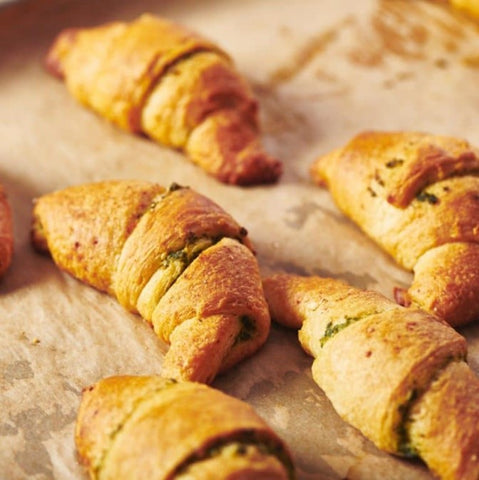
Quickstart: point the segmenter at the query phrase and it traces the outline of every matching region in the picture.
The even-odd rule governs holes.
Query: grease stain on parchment
[[[279,97],[277,93],[268,85],[256,83],[253,86],[256,95],[261,98],[263,114],[262,131],[266,134],[276,135],[288,131],[298,131],[304,134],[305,132],[310,130],[310,122],[306,115],[298,108],[291,104],[285,106],[284,99]],[[313,137],[310,134],[306,139]]]
[[[314,59],[328,48],[337,38],[339,31],[348,23],[353,19],[348,18],[337,25],[334,25],[330,28],[315,35],[306,41],[295,53],[294,57],[278,68],[271,74],[270,79],[271,85],[277,85],[289,81],[297,75],[309,65]]]
[[[9,413],[5,420],[0,422],[0,437],[16,437],[20,435],[23,439],[23,446],[13,454],[19,468],[27,475],[41,475],[52,479],[53,468],[49,454],[43,442],[50,439],[54,433],[73,423],[77,415],[75,410],[64,413],[60,404],[54,404],[52,413],[48,413],[38,406],[25,409],[17,413]],[[2,365],[1,372],[1,380],[4,387],[13,387],[17,382],[28,381],[34,378],[34,371],[29,360],[21,359]],[[78,395],[79,391],[66,380],[63,384],[65,391],[70,391]]]
[[[15,381],[19,380],[23,380],[30,379],[34,377],[34,372],[30,364],[27,360],[19,360],[6,365],[3,369],[2,375],[3,379],[7,384],[12,385]]]
[[[326,396],[310,376],[300,375],[289,371],[285,376],[284,381],[288,386],[288,397],[285,399],[283,390],[266,379],[255,384],[246,400],[261,398],[261,406],[258,411],[267,418],[274,420],[275,429],[282,438],[289,444],[298,446],[294,451],[296,467],[302,478],[321,479],[335,479],[340,478],[331,461],[332,456],[342,463],[346,462],[349,466],[353,457],[352,451],[361,443],[361,454],[376,453],[376,448],[355,429],[344,422],[334,410]],[[288,401],[290,398],[301,399],[301,403]],[[306,434],[308,442],[303,442]]]
[[[278,258],[263,254],[261,261],[262,265],[271,271],[282,272],[304,276],[315,275],[322,277],[341,279],[352,285],[365,289],[377,283],[376,279],[369,273],[358,274],[351,270],[337,271],[332,271],[319,265],[310,265],[306,266],[301,262],[296,262],[293,260],[286,260],[284,257]],[[319,215],[325,218],[331,218],[335,224],[348,224],[352,222],[337,210],[331,210],[324,207],[318,203],[310,200],[306,200],[291,207],[286,211],[287,215],[283,220],[284,224],[289,228],[293,230],[302,231],[307,221],[316,216]]]
[[[476,47],[471,39],[477,38],[479,31],[479,25],[456,13],[444,5],[427,1],[395,0],[379,0],[375,8],[368,17],[364,18],[349,15],[327,28],[308,38],[294,51],[293,55],[271,73],[269,81],[273,87],[292,81],[307,69],[316,68],[315,78],[337,85],[338,95],[345,90],[340,88],[341,78],[334,72],[328,70],[328,55],[335,58],[335,63],[341,62],[352,67],[374,69],[383,68],[390,59],[399,60],[406,69],[419,61],[436,68],[448,68],[448,58],[469,68],[479,68],[479,58]],[[386,79],[384,86],[390,88],[397,82],[408,80],[416,74],[415,68],[409,70],[392,72],[390,78]],[[328,94],[335,94],[333,89]]]
[[[28,475],[40,474],[48,477],[52,477],[52,465],[50,456],[43,442],[51,438],[53,432],[57,432],[73,422],[77,414],[74,409],[64,414],[60,405],[55,403],[53,413],[47,413],[39,407],[32,407],[9,417],[9,422],[0,424],[0,434],[4,436],[11,436],[16,435],[21,432],[24,438],[24,447],[15,453],[15,460],[20,468]]]
[[[288,217],[284,221],[287,226],[295,230],[299,230],[303,227],[309,217],[319,211],[324,212],[326,211],[322,206],[315,202],[311,201],[307,201],[297,205],[296,205],[288,209]]]
[[[280,148],[282,158],[295,158],[300,156],[302,151],[308,147],[310,143],[315,141],[319,133],[316,125],[301,108],[301,106],[294,97],[282,95],[268,83],[252,83],[254,91],[257,97],[261,99],[261,126],[265,142],[268,135],[272,138],[283,138]]]
[[[378,66],[384,62],[384,57],[391,54],[405,59],[424,60],[427,56],[426,46],[431,34],[425,21],[424,15],[420,7],[420,2],[382,0],[379,4],[378,8],[373,14],[369,21],[370,29],[358,29],[359,39],[356,47],[349,51],[349,61],[365,66]],[[364,52],[368,52],[373,57],[364,56]],[[370,47],[365,48],[366,44]]]
[[[316,202],[307,200],[293,206],[287,210],[287,218],[284,219],[284,223],[290,228],[296,230],[301,230],[309,219],[310,218],[318,213],[326,217],[330,217],[336,222],[342,224],[350,223],[350,220],[342,214],[336,209],[331,210],[324,207]]]

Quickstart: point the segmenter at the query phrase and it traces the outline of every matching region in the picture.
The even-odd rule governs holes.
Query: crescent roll
[[[269,333],[270,319],[262,288],[258,265],[245,229],[213,201],[189,188],[172,185],[168,190],[154,183],[126,180],[101,182],[74,186],[45,195],[35,200],[32,225],[32,244],[39,251],[48,252],[59,267],[81,281],[115,297],[128,311],[139,314],[150,324],[161,339],[171,345],[164,359],[162,375],[177,379],[211,382],[217,374],[229,368],[261,347]]]
[[[277,181],[282,172],[282,163],[264,151],[261,143],[257,101],[249,85],[236,69],[231,58],[219,46],[189,29],[168,20],[147,13],[130,22],[114,22],[90,28],[66,29],[60,33],[48,51],[45,64],[51,73],[64,80],[67,88],[78,101],[121,128],[130,132],[144,135],[164,145],[184,151],[192,161],[213,176],[224,183],[242,185],[269,183]]]
[[[154,480],[293,480],[295,476],[292,458],[287,446],[256,412],[246,403],[205,385],[193,382],[178,382],[154,376],[116,376],[103,379],[84,390],[78,412],[75,433],[75,441],[80,460],[88,470],[91,479]]]
[[[465,140],[416,132],[370,132],[361,133],[349,141],[345,146],[318,158],[311,166],[311,175],[315,182],[328,188],[339,209],[352,220],[371,238],[397,261],[403,268],[414,271],[414,281],[408,290],[397,289],[396,296],[400,303],[406,305],[412,304],[443,318],[454,327],[479,319],[479,193],[479,150],[473,147]]]
[[[304,350],[314,357],[312,369],[313,378],[330,400],[334,408],[343,419],[358,429],[380,449],[396,455],[421,458],[436,476],[444,480],[478,480],[479,473],[479,379],[466,362],[467,346],[465,339],[444,321],[421,310],[401,306],[376,292],[357,289],[339,280],[326,278],[278,274],[264,279],[264,289],[273,319],[284,325],[299,329],[299,339]]]
[[[8,269],[12,261],[14,244],[12,211],[6,194],[2,186],[0,184],[0,278],[4,275]]]

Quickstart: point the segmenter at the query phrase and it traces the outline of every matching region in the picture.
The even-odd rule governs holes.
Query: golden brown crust
[[[165,73],[151,91],[141,112],[142,130],[159,142],[178,148],[183,148],[187,143],[190,134],[211,114],[218,110],[229,109],[240,115],[245,123],[250,122],[253,129],[258,128],[257,111],[258,105],[247,83],[236,71],[230,59],[211,51],[200,51],[171,66]]]
[[[0,277],[2,277],[8,269],[12,261],[14,247],[13,226],[12,211],[6,194],[2,186],[0,184]]]
[[[479,197],[477,193],[479,186],[479,151],[464,140],[415,132],[364,132],[355,137],[342,148],[321,157],[315,161],[311,168],[312,177],[319,184],[328,187],[339,208],[359,226],[404,268],[416,271],[416,266],[427,252],[440,246],[452,243],[479,243]],[[460,325],[479,317],[479,308],[472,299],[479,292],[479,283],[470,275],[471,284],[458,286],[458,290],[467,290],[469,294],[461,296],[465,304],[456,304],[457,312],[447,312],[453,325]],[[434,294],[429,287],[428,298],[423,299],[417,293],[418,277],[414,289],[408,297],[418,306],[425,309],[445,295],[452,295],[438,288]],[[428,284],[440,285],[419,266],[422,288],[427,288]],[[445,267],[445,261],[435,254],[434,259],[440,263],[435,268],[429,258],[428,269],[432,272]],[[454,269],[453,263],[457,260],[448,254],[449,268]],[[468,310],[467,318],[460,315]],[[454,250],[446,248],[437,252]],[[428,310],[436,314],[440,311]]]
[[[164,373],[170,377],[210,382],[217,374],[255,352],[265,341],[269,331],[270,319],[262,288],[259,270],[246,230],[213,201],[188,188],[173,185],[169,190],[153,183],[132,181],[107,181],[71,187],[37,198],[33,211],[32,242],[36,249],[49,252],[59,267],[84,282],[114,296],[128,310],[139,313],[147,322],[152,322],[161,338],[172,345],[165,358]]]
[[[34,247],[40,250],[48,251],[57,265],[62,269],[84,282],[100,290],[113,294],[112,280],[116,269],[116,260],[120,254],[127,239],[134,230],[139,220],[152,203],[153,199],[166,190],[162,187],[148,182],[134,181],[129,182],[109,181],[71,187],[47,194],[35,200],[32,225],[32,240]]]
[[[259,140],[258,103],[245,79],[238,73],[228,55],[211,41],[171,21],[148,14],[144,14],[130,23],[114,22],[94,28],[68,29],[59,35],[48,52],[46,62],[49,72],[64,79],[70,92],[82,103],[120,127],[132,132],[144,134],[165,145],[184,150],[194,162],[222,182],[244,185],[275,182],[282,172],[281,162],[264,152]],[[224,128],[222,122],[209,120],[213,114],[228,118],[233,115],[235,128]]]
[[[420,132],[394,132],[364,131],[352,138],[344,147],[329,154],[318,158],[311,166],[311,174],[318,183],[322,181],[329,185],[341,172],[345,177],[345,183],[358,183],[358,177],[363,185],[359,189],[363,191],[365,185],[390,203],[400,208],[406,208],[418,193],[430,185],[451,176],[479,170],[479,151],[464,140],[447,136],[431,135]],[[346,188],[343,184],[342,191]]]
[[[250,251],[238,242],[225,237],[215,245],[201,253],[190,265],[183,274],[160,300],[154,312],[152,321],[155,331],[161,339],[172,343],[172,347],[165,358],[163,369],[164,375],[176,378],[187,378],[208,383],[212,380],[215,371],[223,371],[231,367],[243,358],[248,357],[266,341],[270,327],[270,318],[267,305],[264,298],[259,268]]]
[[[479,296],[477,292],[479,281],[479,243],[448,243],[431,249],[420,257],[414,268],[414,278],[412,284],[406,292],[396,291],[398,303],[419,305],[426,310],[442,318],[455,327],[467,324],[477,319],[477,313],[479,309]]]
[[[301,276],[286,274],[276,274],[263,280],[265,294],[269,301],[269,306],[272,316],[278,319],[285,326],[299,329],[304,326],[305,320],[314,317],[321,321],[322,316],[327,316],[328,321],[336,322],[343,319],[347,307],[348,314],[356,317],[378,313],[388,310],[396,306],[382,295],[372,290],[361,291],[343,281],[315,276]],[[322,296],[317,296],[320,291]]]
[[[149,14],[144,14],[131,23],[113,22],[98,27],[69,29],[60,34],[48,52],[46,61],[50,68],[62,75],[73,95],[120,127],[132,131],[139,131],[138,116],[147,95],[166,69],[174,62],[198,50],[206,50],[221,51],[213,43],[189,30],[173,23]]]
[[[131,414],[143,399],[167,388],[172,381],[164,378],[153,376],[149,377],[143,376],[125,376],[123,377],[110,377],[85,388],[82,394],[82,400],[79,407],[75,432],[75,442],[81,461],[91,470],[95,470],[100,465],[118,426]]]
[[[138,478],[139,468],[143,474],[141,478],[166,479],[175,478],[190,466],[214,456],[214,451],[236,443],[264,445],[275,459],[282,462],[281,476],[270,477],[275,479],[294,478],[288,476],[288,470],[292,465],[291,458],[286,446],[250,406],[243,402],[204,385],[190,382],[177,383],[155,377],[137,377],[122,376],[103,379],[84,391],[77,418],[75,440],[81,460],[88,468],[91,478]],[[218,456],[227,471],[229,466],[228,456]]]
[[[157,270],[168,260],[168,256],[180,252],[188,246],[202,239],[212,244],[225,236],[237,239],[252,248],[246,231],[228,214],[213,201],[189,188],[177,188],[165,193],[161,193],[152,199],[135,228],[126,239],[118,256],[114,281],[115,294],[122,305],[129,310],[136,311],[142,291],[148,284]],[[150,321],[152,313],[151,308],[145,308],[143,312],[140,307],[141,315]]]
[[[472,370],[463,362],[453,362],[446,367],[434,381],[429,388],[414,404],[409,414],[410,420],[409,434],[411,443],[418,445],[422,456],[431,468],[440,478],[458,480],[476,480],[479,476],[479,456],[478,452],[479,438],[479,431],[477,427],[479,423],[479,380]]]
[[[282,164],[275,158],[267,154],[263,149],[257,134],[257,129],[234,110],[230,109],[225,109],[208,116],[191,134],[186,145],[186,149],[192,161],[211,173],[223,182],[240,185],[248,185],[252,183],[252,179],[256,179],[258,183],[274,183],[282,173]]]
[[[239,445],[234,445],[229,449],[224,448],[221,454],[211,458],[197,462],[187,468],[187,470],[176,476],[176,480],[252,480],[288,480],[289,476],[287,471],[279,459],[260,450],[263,449],[253,446],[246,447]],[[237,452],[241,452],[240,456]]]
[[[453,7],[478,20],[479,20],[479,3],[475,0],[449,0],[449,2]]]
[[[414,390],[421,391],[427,387],[433,376],[451,358],[464,358],[466,354],[466,343],[463,337],[431,316],[419,310],[411,311],[398,307],[385,313],[371,315],[350,324],[325,343],[313,362],[313,378],[325,392],[342,418],[358,428],[380,448],[391,453],[399,453],[401,445],[401,428],[403,409],[410,399]]]
[[[430,469],[444,479],[477,478],[479,471],[479,446],[477,429],[479,380],[464,361],[467,351],[466,340],[445,322],[420,310],[402,307],[378,293],[356,289],[339,280],[281,274],[264,279],[264,289],[273,319],[288,326],[300,327],[299,338],[304,349],[314,357],[313,378],[324,391],[339,414],[362,432],[380,448],[395,454],[417,454],[426,462]]]

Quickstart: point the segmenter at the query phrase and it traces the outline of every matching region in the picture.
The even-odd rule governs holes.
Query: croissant
[[[210,383],[220,373],[252,354],[266,341],[270,327],[270,317],[264,297],[258,265],[245,229],[213,201],[189,188],[172,185],[168,190],[153,182],[126,181],[107,181],[74,186],[45,195],[35,200],[31,232],[32,244],[40,252],[49,253],[59,267],[81,281],[113,296],[129,311],[140,314],[153,328],[156,334],[170,346],[162,366],[162,374],[167,377]]]
[[[242,185],[276,182],[283,171],[281,162],[266,153],[261,144],[257,102],[247,81],[238,73],[231,59],[219,46],[182,26],[150,14],[144,14],[130,23],[114,22],[91,28],[66,29],[59,34],[47,53],[46,66],[52,74],[64,80],[68,89],[77,100],[124,130],[145,135],[162,144],[184,151],[194,163],[224,183]]]
[[[0,184],[0,278],[4,275],[12,262],[14,241],[13,234],[13,224],[11,208],[5,192],[2,186]]]
[[[288,447],[254,410],[251,406],[244,402],[203,384],[192,382],[180,382],[153,376],[115,376],[103,379],[83,391],[75,429],[75,441],[80,459],[88,470],[91,479],[206,480],[286,480],[295,478],[294,466]]]
[[[311,175],[315,182],[328,188],[338,207],[404,268],[414,272],[413,282],[408,290],[397,288],[396,293],[397,302],[406,305],[412,304],[443,318],[453,326],[464,325],[479,318],[479,180],[476,174],[479,168],[479,150],[471,146],[467,141],[445,136],[436,136],[419,132],[372,132],[360,133],[348,142],[345,146],[318,158],[311,166]]]
[[[272,318],[282,324],[299,330],[299,339],[304,350],[314,357],[312,369],[313,378],[330,400],[334,408],[343,419],[358,429],[379,448],[393,454],[406,457],[417,456],[424,461],[433,473],[443,480],[478,480],[479,473],[479,379],[465,361],[467,350],[466,340],[443,320],[419,309],[401,306],[374,291],[360,290],[336,279],[277,274],[264,279],[264,289]]]

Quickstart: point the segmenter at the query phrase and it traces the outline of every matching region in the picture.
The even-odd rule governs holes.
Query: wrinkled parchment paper
[[[280,271],[337,276],[359,287],[376,289],[391,297],[394,285],[407,286],[412,275],[401,270],[336,209],[327,192],[313,185],[307,173],[311,161],[366,128],[417,130],[461,136],[479,145],[479,26],[438,4],[416,1],[386,0],[241,0],[128,1],[124,0],[39,0],[8,3],[0,8],[0,177],[14,210],[15,254],[12,266],[0,285],[0,480],[86,479],[74,455],[73,426],[82,387],[112,374],[159,374],[166,349],[142,319],[123,310],[114,300],[61,273],[48,258],[33,253],[29,241],[30,214],[34,197],[73,184],[115,178],[152,179],[166,186],[173,182],[190,186],[211,197],[232,214],[251,232],[263,274]],[[62,84],[45,73],[41,61],[56,33],[64,27],[93,25],[114,19],[131,19],[146,10],[175,19],[218,41],[235,59],[241,72],[251,81],[260,102],[265,146],[285,161],[285,173],[278,186],[243,188],[221,185],[191,164],[181,154],[117,129],[75,103]],[[400,480],[432,478],[424,466],[381,453],[355,429],[342,422],[310,375],[311,359],[300,349],[295,332],[275,326],[265,347],[259,353],[215,381],[214,386],[251,403],[292,448],[300,479]],[[462,329],[469,342],[469,362],[479,374],[479,325]]]

